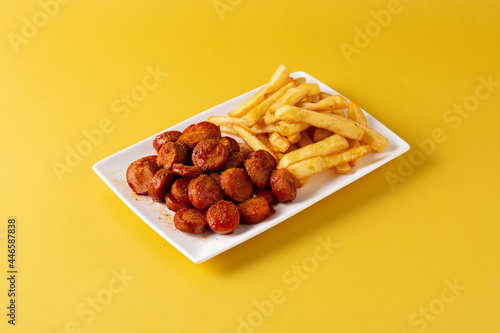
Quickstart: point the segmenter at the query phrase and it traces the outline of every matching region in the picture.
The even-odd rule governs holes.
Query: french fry
[[[361,145],[360,141],[356,140],[348,139],[349,144],[349,148],[357,147],[361,146]],[[360,159],[357,159],[350,162],[351,168],[355,167],[355,166],[359,160]]]
[[[308,102],[304,103],[300,103],[298,106],[305,109],[310,110],[316,111],[331,110],[347,108],[348,106],[348,102],[346,98],[340,95],[334,95],[332,96],[327,96],[326,98],[322,99],[315,103],[310,103]]]
[[[286,150],[285,154],[293,151],[298,149],[298,148],[295,144],[291,144],[287,151]]]
[[[313,144],[313,142],[308,133],[306,132],[308,131],[304,131],[300,133],[301,135],[301,136],[298,142],[296,143],[299,148],[301,148],[308,145]]]
[[[323,99],[324,99],[330,96],[332,96],[331,94],[323,92],[320,92],[319,96],[321,101]]]
[[[303,83],[306,83],[306,78],[304,77],[301,77],[294,79],[294,84],[297,86]]]
[[[282,120],[292,122],[302,122],[319,128],[323,128],[344,136],[348,138],[360,140],[364,134],[364,130],[355,123],[351,123],[336,115],[328,115],[289,105],[283,105],[274,115],[274,120],[277,121]]]
[[[237,135],[239,134],[234,130],[232,126],[225,126],[221,125],[219,126],[221,131],[222,132],[230,134]]]
[[[274,152],[260,140],[252,133],[247,129],[236,125],[233,126],[234,129],[247,145],[250,147],[255,151],[260,149],[268,151],[276,160],[277,158]]]
[[[280,65],[276,71],[271,78],[268,84],[249,99],[232,111],[228,113],[229,116],[236,117],[240,117],[246,114],[253,108],[265,100],[267,94],[273,93],[277,91],[288,81],[289,75],[289,71],[286,66]]]
[[[274,124],[270,124],[268,125],[259,123],[255,125],[250,128],[250,131],[255,134],[265,133],[269,133],[277,131],[276,130],[276,125]]]
[[[340,152],[348,148],[349,144],[345,138],[337,134],[335,134],[319,142],[310,144],[286,154],[280,160],[277,167],[278,169],[285,168],[295,163],[308,159],[319,156],[324,156]],[[302,134],[301,137],[306,135]]]
[[[281,97],[273,104],[269,107],[268,112],[273,113],[282,106],[287,104],[292,105],[297,103],[308,94],[309,89],[306,82],[298,86],[287,90],[282,97]]]
[[[310,125],[305,123],[301,123],[297,122],[295,123],[283,121],[279,121],[275,123],[275,128],[277,132],[284,136],[289,136],[303,131],[310,127]]]
[[[294,178],[294,182],[297,189],[302,187],[309,181],[309,177],[303,177],[305,178],[298,179]]]
[[[249,112],[244,115],[244,121],[246,126],[251,127],[255,125],[266,113],[270,106],[272,105],[286,93],[290,88],[294,87],[294,83],[290,82],[279,89],[279,90],[249,111]]]
[[[336,166],[335,167],[335,171],[340,174],[343,174],[349,172],[351,169],[350,163],[349,162],[345,162],[345,163],[340,164]]]
[[[300,140],[301,136],[301,133],[299,132],[288,136],[287,137],[287,138],[291,144],[295,144],[296,143]]]
[[[323,170],[332,168],[343,163],[347,163],[351,161],[359,158],[369,153],[371,150],[370,146],[366,145],[354,148],[353,148],[334,154],[326,156],[318,156],[295,163],[287,167],[289,171],[295,179],[301,179],[323,171]]]
[[[320,128],[315,128],[315,129],[312,140],[314,141],[312,142],[317,142],[322,140],[332,135],[332,132],[326,129]]]
[[[364,133],[361,139],[355,138],[356,139],[361,140],[365,143],[371,146],[372,150],[376,152],[380,152],[384,150],[389,143],[389,141],[381,134],[365,125],[356,122],[348,118],[342,118],[336,115],[331,115],[330,117],[339,119],[343,119],[343,120],[359,127],[363,129]]]
[[[274,149],[276,151],[280,151],[278,152],[284,153],[287,151],[291,144],[286,137],[283,136],[277,132],[274,132],[269,135],[269,141]]]
[[[355,102],[351,100],[349,103],[348,108],[348,118],[353,120],[365,126],[367,126],[367,121],[365,116],[360,107]]]

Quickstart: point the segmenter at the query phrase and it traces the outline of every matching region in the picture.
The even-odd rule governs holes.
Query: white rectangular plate
[[[390,143],[384,151],[379,153],[371,153],[361,159],[359,163],[349,173],[341,175],[326,171],[311,177],[309,182],[298,191],[296,199],[292,203],[280,204],[275,207],[276,213],[270,218],[258,224],[252,225],[239,225],[233,234],[221,235],[208,231],[200,236],[181,232],[175,229],[173,222],[174,213],[166,208],[165,204],[153,202],[150,197],[137,195],[128,187],[125,176],[127,167],[134,161],[144,156],[156,154],[152,146],[153,140],[158,133],[102,160],[93,166],[94,170],[119,198],[154,230],[187,257],[195,263],[201,263],[265,231],[299,212],[409,150],[409,145],[394,133],[374,118],[365,112],[368,126],[379,132],[387,138]],[[205,111],[166,130],[177,130],[181,131],[191,124],[207,120],[212,115],[224,116],[258,91],[260,87]],[[321,91],[333,94],[339,93],[304,72],[296,72],[290,75],[295,78],[301,76],[306,77],[307,82],[319,84]],[[240,142],[240,138],[234,137]]]

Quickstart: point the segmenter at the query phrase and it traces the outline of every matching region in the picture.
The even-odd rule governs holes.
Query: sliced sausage
[[[262,189],[258,188],[254,189],[254,190],[253,194],[257,196],[264,197],[270,205],[276,204],[278,202],[277,201],[270,187],[266,187]]]
[[[132,190],[138,194],[146,194],[150,185],[152,179],[156,173],[160,168],[157,164],[157,155],[152,155],[150,156],[143,157],[131,163],[128,168],[126,172],[126,176],[127,182],[129,186]]]
[[[269,205],[267,200],[263,197],[255,196],[237,205],[240,215],[240,222],[246,224],[255,224],[261,222],[271,216],[271,209]]]
[[[209,176],[215,180],[218,185],[218,186],[222,188],[221,181],[221,175],[218,173],[210,173]]]
[[[215,138],[221,138],[221,133],[220,128],[219,126],[214,124],[207,121],[203,121],[198,123],[197,123],[190,126],[183,131],[183,133],[202,132],[206,132],[208,133]]]
[[[165,195],[170,188],[174,180],[175,176],[172,172],[165,169],[159,169],[153,177],[148,190],[148,195],[155,201],[160,202],[164,200]]]
[[[251,158],[244,161],[244,165],[245,169],[250,177],[257,187],[262,188],[266,187],[269,183],[269,178],[271,170],[269,163],[262,159],[258,158]]]
[[[223,199],[223,194],[221,188],[213,178],[205,174],[202,174],[197,178],[189,182],[188,189],[188,196],[191,203],[194,207],[201,210],[205,210],[209,208],[214,203]]]
[[[238,225],[240,221],[240,217],[238,209],[232,202],[226,201],[221,200],[212,205],[208,210],[206,216],[209,227],[215,232],[221,234],[226,234],[231,233],[235,230]]]
[[[181,231],[196,234],[201,234],[206,230],[208,226],[205,213],[196,209],[192,208],[180,208],[176,213],[174,217],[174,224],[177,229]]]
[[[247,173],[243,169],[239,168],[232,168],[224,171],[221,175],[221,185],[224,195],[229,199],[238,202],[242,202],[248,199],[252,195],[253,191],[253,184],[250,178]]]
[[[222,140],[210,139],[200,141],[193,150],[192,154],[192,158],[193,164],[204,171],[216,171],[222,168],[226,163],[228,159],[229,155],[229,148],[220,141]]]
[[[228,139],[231,146],[231,152],[238,152],[240,151],[240,147],[238,142],[233,138],[228,136],[224,136],[223,139]]]
[[[186,205],[191,206],[191,203],[189,199],[188,192],[188,186],[190,181],[186,179],[177,179],[173,184],[170,191],[171,193],[178,202]]]
[[[286,169],[276,169],[271,172],[270,181],[271,187],[274,195],[279,202],[288,202],[294,200],[296,196],[296,189],[294,179],[290,172]]]
[[[247,158],[249,154],[253,152],[252,148],[249,147],[248,144],[247,144],[243,142],[239,142],[238,144],[240,148],[240,150],[239,151]]]
[[[265,150],[258,150],[250,153],[247,159],[254,158],[260,158],[264,160],[270,164],[271,169],[275,169],[277,165],[276,159],[267,151]]]
[[[179,202],[171,193],[167,193],[165,196],[165,203],[168,209],[169,209],[172,211],[176,212],[182,208],[191,208],[191,204],[187,205]]]
[[[179,131],[166,131],[156,136],[153,142],[153,146],[154,148],[157,152],[161,149],[162,145],[168,141],[173,141],[175,142],[180,137],[182,133]]]
[[[227,162],[223,168],[223,169],[238,168],[243,168],[244,166],[244,162],[245,158],[243,154],[239,152],[234,152],[234,151],[230,153],[229,153]]]
[[[175,163],[184,163],[186,159],[188,151],[186,146],[180,143],[171,141],[167,141],[161,148],[158,154],[157,164],[161,167],[165,169],[170,170],[174,162]]]
[[[197,167],[193,166],[185,165],[181,163],[174,163],[172,166],[172,172],[177,175],[184,178],[192,179],[196,178],[203,173],[203,171]]]
[[[216,139],[220,138],[220,136],[218,137],[214,135],[214,134],[210,132],[197,131],[195,132],[188,132],[181,135],[177,141],[178,143],[182,143],[186,145],[191,150],[193,150],[198,143],[203,140],[208,139]]]

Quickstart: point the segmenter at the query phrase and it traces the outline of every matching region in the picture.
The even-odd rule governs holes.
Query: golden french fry
[[[278,151],[282,153],[285,153],[291,145],[287,138],[283,136],[277,132],[274,132],[269,135],[269,141],[274,149],[272,150]]]
[[[339,165],[335,166],[335,171],[340,174],[346,173],[350,171],[351,169],[350,163],[348,162],[347,162]]]
[[[364,131],[361,127],[356,124],[351,123],[336,115],[328,115],[313,111],[307,110],[298,107],[287,105],[285,105],[275,112],[273,121],[277,121],[282,120],[292,122],[302,122],[319,128],[323,128],[344,136],[348,138],[360,140],[363,137]]]
[[[250,128],[250,131],[255,134],[268,133],[275,132],[276,130],[276,125],[274,124],[270,124],[268,125],[260,123],[255,125]]]
[[[256,106],[247,113],[244,116],[245,125],[248,127],[252,127],[264,116],[271,105],[272,105],[286,93],[290,88],[294,87],[294,83],[290,82],[282,87],[276,92],[268,98]]]
[[[349,148],[357,147],[361,146],[361,144],[358,140],[348,139],[349,144]],[[350,162],[351,167],[355,167],[355,166],[359,160],[360,159],[357,159]]]
[[[370,146],[365,145],[354,148],[350,148],[345,151],[325,156],[318,156],[295,163],[287,167],[291,174],[297,179],[301,179],[320,172],[326,169],[329,169],[341,164],[346,163],[359,158],[369,153],[371,150]]]
[[[225,116],[210,116],[207,120],[207,121],[219,126],[230,126],[235,125],[244,126],[244,120],[241,118]]]
[[[287,137],[288,141],[292,144],[293,144],[297,143],[300,139],[301,137],[301,133],[299,132],[288,136]]]
[[[346,98],[340,95],[335,95],[331,96],[327,96],[326,98],[322,99],[315,103],[301,103],[296,106],[298,106],[308,110],[320,111],[327,110],[342,109],[348,107],[348,102]]]
[[[330,96],[332,96],[331,94],[323,92],[320,92],[319,96],[321,101],[323,99],[324,99]]]
[[[266,94],[274,93],[286,83],[290,73],[286,66],[280,65],[276,71],[271,78],[268,84],[260,90],[253,96],[238,107],[232,111],[228,113],[231,116],[236,117],[240,117],[244,115],[248,112],[253,108],[259,104],[266,98]]]
[[[304,85],[306,85],[308,89],[307,96],[313,98],[316,96],[319,96],[320,92],[321,92],[320,89],[319,85],[315,83],[304,83]]]
[[[310,127],[310,125],[305,123],[301,123],[297,122],[295,123],[283,121],[279,121],[275,123],[276,131],[280,133],[281,135],[285,136],[289,136],[303,131]]]
[[[308,131],[304,131],[300,133],[301,135],[301,136],[298,142],[296,143],[299,148],[301,148],[308,145],[313,144],[313,142],[308,133],[306,132]]]
[[[255,151],[260,149],[268,151],[276,160],[277,158],[273,151],[260,140],[252,133],[247,129],[236,125],[233,126],[234,129],[243,140],[250,147]]]
[[[237,135],[239,134],[234,130],[232,126],[227,126],[221,125],[219,126],[221,131],[222,132],[230,134]]]
[[[343,120],[359,127],[363,129],[364,133],[361,139],[355,138],[356,139],[361,140],[365,143],[371,146],[371,147],[375,152],[379,152],[384,150],[389,143],[389,141],[381,134],[365,125],[356,122],[348,118],[342,118],[336,115],[331,115],[330,117],[339,119],[343,119]]]
[[[317,142],[322,140],[332,135],[332,132],[326,129],[320,128],[315,128],[312,140],[314,141],[312,142]]]
[[[295,187],[297,188],[297,189],[302,187],[309,181],[309,177],[303,177],[305,178],[298,179],[294,178]]]
[[[346,139],[338,134],[335,134],[321,141],[304,146],[298,149],[286,154],[281,159],[277,167],[278,169],[285,168],[295,163],[308,159],[319,156],[324,156],[334,154],[347,149],[349,145]],[[308,135],[306,134],[304,135],[305,131],[300,137]]]
[[[359,106],[355,102],[351,100],[349,103],[348,108],[348,118],[353,120],[365,126],[367,126],[367,121],[365,116],[363,112]]]
[[[293,105],[297,103],[308,94],[309,89],[306,82],[300,85],[287,90],[282,97],[279,98],[274,104],[269,107],[268,112],[273,113],[282,106],[288,104]]]
[[[316,103],[320,101],[320,98],[318,94],[317,96],[315,96],[309,97],[309,102],[314,103]]]
[[[300,77],[295,79],[294,78],[294,83],[297,87],[298,86],[303,83],[306,83],[306,78],[304,77]]]

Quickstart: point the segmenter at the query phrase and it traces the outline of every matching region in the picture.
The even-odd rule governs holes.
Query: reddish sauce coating
[[[229,153],[229,155],[226,163],[223,169],[238,168],[243,168],[244,166],[244,162],[245,158],[242,153],[232,151],[234,152]]]
[[[258,158],[252,158],[244,160],[244,167],[251,179],[257,187],[262,188],[266,187],[269,183],[269,178],[271,170],[269,163],[262,159]]]
[[[181,231],[196,234],[200,234],[206,231],[208,225],[207,222],[205,213],[196,209],[192,208],[180,208],[176,213],[174,217],[174,223],[175,227]]]
[[[221,175],[221,185],[224,195],[230,200],[238,202],[242,202],[248,199],[252,195],[253,191],[253,185],[251,180],[247,173],[243,169],[237,168],[232,168],[224,171]]]
[[[164,200],[165,195],[170,188],[174,180],[175,175],[172,172],[165,169],[160,169],[153,177],[148,190],[148,195],[155,201],[160,202]]]
[[[187,179],[177,179],[173,184],[171,188],[171,193],[178,202],[186,205],[191,206],[191,203],[188,196],[188,186],[190,181]]]
[[[193,164],[199,168],[204,171],[216,171],[222,168],[226,163],[228,159],[229,155],[229,144],[225,145],[221,140],[211,139],[207,139],[201,141],[197,144],[193,150],[192,154],[192,158]]]
[[[238,152],[240,151],[240,147],[238,142],[233,138],[228,136],[224,136],[223,139],[228,139],[231,147],[230,152]]]
[[[187,205],[179,202],[171,193],[167,193],[165,196],[165,203],[168,209],[172,210],[172,211],[176,212],[182,208],[191,208],[191,205]]]
[[[254,189],[254,195],[262,197],[264,197],[270,205],[276,204],[278,202],[277,201],[270,187],[266,187],[261,189],[259,188]]]
[[[138,194],[144,194],[148,193],[148,189],[153,178],[156,173],[160,168],[156,163],[157,157],[156,155],[151,155],[139,159],[130,164],[126,172],[127,183],[132,190]]]
[[[276,159],[267,151],[263,150],[252,151],[248,156],[247,159],[255,158],[259,158],[264,160],[269,164],[271,169],[275,169],[277,165]]]
[[[223,194],[221,188],[213,178],[205,174],[202,174],[197,178],[189,182],[188,189],[188,196],[191,203],[194,207],[200,210],[205,210],[209,208],[214,203],[223,199]]]
[[[215,232],[221,234],[226,234],[231,233],[235,230],[238,225],[240,221],[240,217],[238,209],[232,202],[222,200],[217,202],[210,207],[207,212],[207,221],[210,228]]]
[[[176,175],[185,178],[192,179],[196,178],[203,173],[203,170],[195,166],[186,165],[181,163],[174,163],[172,166],[172,172]]]
[[[271,187],[274,195],[279,202],[288,202],[294,200],[296,196],[296,189],[294,179],[290,172],[286,169],[276,169],[271,172],[270,181]]]
[[[168,141],[173,141],[175,142],[180,137],[182,133],[179,131],[166,131],[156,136],[153,142],[153,146],[154,148],[157,152],[160,150],[164,143]]]
[[[161,148],[158,154],[157,160],[157,164],[161,167],[165,169],[170,170],[174,163],[184,163],[187,157],[188,152],[187,147],[183,144],[176,142],[171,141],[167,141]]]
[[[255,196],[237,205],[240,215],[240,222],[247,224],[254,224],[259,223],[271,216],[271,209],[269,205],[267,200],[263,197]]]

